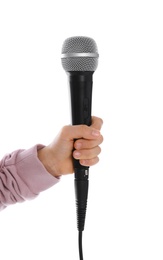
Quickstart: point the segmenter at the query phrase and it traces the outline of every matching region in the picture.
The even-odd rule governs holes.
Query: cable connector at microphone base
[[[88,167],[85,169],[75,169],[75,178],[74,182],[75,186],[76,204],[77,216],[77,227],[79,231],[83,231],[84,229],[86,213],[87,205],[88,190],[89,180],[88,181],[89,175],[89,169]]]

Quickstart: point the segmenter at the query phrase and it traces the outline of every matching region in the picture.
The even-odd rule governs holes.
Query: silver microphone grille
[[[62,53],[61,57],[63,69],[64,68],[66,72],[72,71],[95,71],[98,65],[98,58],[99,56],[97,47],[96,43],[92,38],[81,36],[77,36],[75,37],[71,37],[65,40],[62,47]]]

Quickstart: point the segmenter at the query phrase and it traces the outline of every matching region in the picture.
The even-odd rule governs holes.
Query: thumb
[[[72,140],[81,138],[88,139],[94,139],[99,137],[101,132],[93,127],[92,127],[85,125],[72,125],[74,126],[69,125],[68,126],[64,126],[61,131],[60,137],[65,140],[68,141],[72,141]]]

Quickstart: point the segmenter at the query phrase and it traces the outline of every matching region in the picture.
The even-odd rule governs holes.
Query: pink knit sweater
[[[60,180],[56,178],[46,171],[46,170],[37,156],[37,150],[43,147],[42,145],[37,145],[27,150],[18,150],[7,155],[0,161],[0,211],[9,205],[19,202],[22,202],[26,200],[35,198],[39,193],[51,187]]]

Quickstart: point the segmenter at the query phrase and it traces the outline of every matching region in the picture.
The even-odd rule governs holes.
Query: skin
[[[92,122],[91,126],[81,125],[77,125],[73,126],[69,125],[63,127],[52,143],[38,151],[38,157],[45,167],[49,173],[58,178],[62,175],[69,174],[73,173],[73,162],[72,157],[79,160],[81,165],[88,166],[92,166],[99,162],[99,157],[98,157],[101,152],[100,144],[103,142],[103,137],[100,132],[103,123],[102,119],[94,116],[92,118]],[[73,140],[78,139],[75,141]]]

